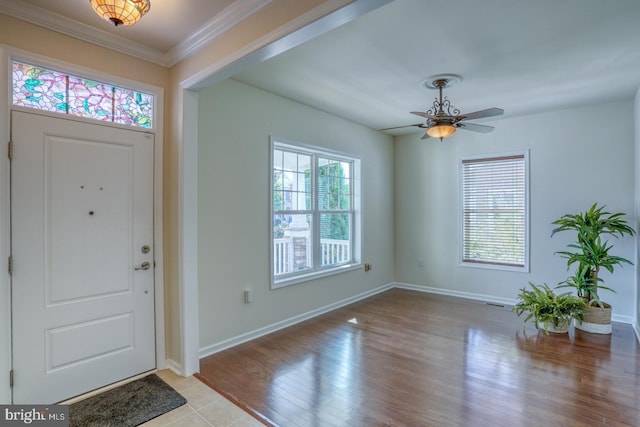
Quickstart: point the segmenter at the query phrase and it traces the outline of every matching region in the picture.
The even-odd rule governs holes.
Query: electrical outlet
[[[424,259],[422,258],[418,258],[417,261],[417,265],[419,268],[423,268],[424,266]]]
[[[248,304],[253,302],[253,291],[251,290],[245,290],[244,293],[244,302]]]

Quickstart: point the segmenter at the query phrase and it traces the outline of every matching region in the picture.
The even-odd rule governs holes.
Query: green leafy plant
[[[596,292],[597,288],[614,292],[614,290],[601,284],[596,288],[593,283],[598,283],[603,281],[601,277],[589,278],[589,265],[583,265],[578,267],[575,273],[564,281],[559,283],[555,288],[574,288],[578,296],[586,301],[592,301],[587,299],[586,295],[597,295]],[[600,304],[600,300],[596,302]]]
[[[567,267],[577,263],[577,269],[575,274],[565,281],[560,283],[560,287],[572,287],[576,289],[578,296],[588,301],[594,300],[602,307],[598,292],[599,288],[615,292],[613,289],[600,285],[603,281],[598,275],[600,268],[604,268],[612,274],[615,267],[624,263],[632,265],[632,262],[620,256],[611,255],[609,252],[613,246],[607,240],[603,240],[602,236],[609,235],[616,237],[635,234],[634,229],[628,225],[624,217],[624,213],[611,213],[604,210],[605,206],[598,207],[596,202],[585,212],[577,214],[566,214],[552,223],[557,226],[552,232],[552,236],[558,232],[570,230],[575,231],[577,235],[577,241],[566,246],[572,250],[555,252],[567,259]]]
[[[556,328],[563,323],[569,321],[572,316],[582,321],[582,316],[586,303],[583,299],[569,293],[557,294],[546,284],[539,286],[529,282],[531,289],[521,288],[518,297],[518,303],[513,307],[513,311],[519,316],[526,312],[528,313],[524,320],[526,322],[531,319],[534,319],[537,328],[539,323],[544,326],[545,333],[548,333],[551,325]]]

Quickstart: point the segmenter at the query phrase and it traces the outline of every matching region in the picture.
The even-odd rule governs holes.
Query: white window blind
[[[525,268],[526,264],[527,209],[526,162],[524,153],[486,158],[462,159],[463,248],[462,261],[466,263],[472,263]]]

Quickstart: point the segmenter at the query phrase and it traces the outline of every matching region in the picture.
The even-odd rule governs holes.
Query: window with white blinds
[[[528,237],[527,192],[527,153],[510,154],[478,158],[466,158],[461,160],[462,208],[462,262],[477,265],[511,267],[519,270],[528,268],[528,258],[527,241]]]

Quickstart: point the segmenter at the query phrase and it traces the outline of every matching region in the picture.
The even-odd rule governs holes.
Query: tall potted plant
[[[583,320],[576,322],[576,327],[589,332],[602,333],[611,333],[611,306],[601,301],[597,290],[607,290],[616,292],[612,289],[601,284],[603,280],[597,275],[602,267],[612,274],[615,267],[624,263],[632,265],[630,260],[609,253],[613,245],[609,244],[603,237],[609,235],[616,237],[635,234],[634,228],[630,227],[624,218],[625,213],[611,213],[604,210],[605,206],[598,207],[596,202],[585,212],[577,214],[566,214],[552,223],[557,226],[552,232],[552,236],[557,232],[569,230],[577,232],[577,241],[568,245],[571,250],[556,252],[567,260],[568,268],[574,264],[578,264],[575,274],[559,286],[575,287],[579,297],[583,298],[587,303],[583,316]]]

